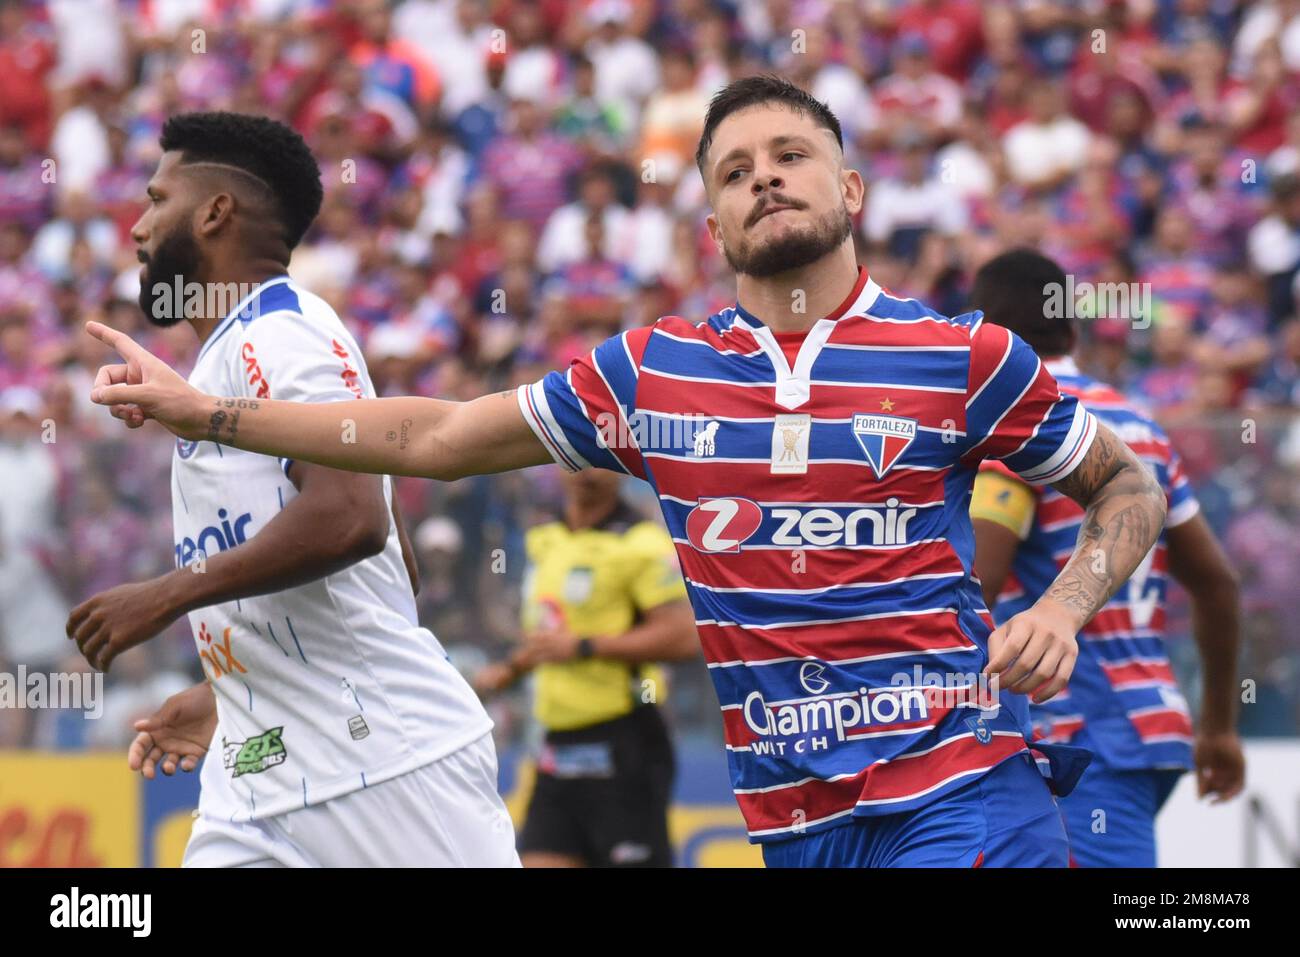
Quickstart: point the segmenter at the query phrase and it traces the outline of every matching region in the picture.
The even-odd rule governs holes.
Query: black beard
[[[758,249],[736,253],[724,246],[724,255],[735,273],[764,278],[809,265],[837,249],[852,233],[852,224],[847,209],[841,206],[815,222],[811,229],[789,234]]]
[[[182,293],[186,282],[193,281],[198,274],[201,256],[192,234],[182,228],[177,228],[161,243],[146,263],[145,275],[142,279],[138,302],[148,322],[158,328],[167,328],[175,325],[186,318],[184,297],[177,301],[178,284]]]

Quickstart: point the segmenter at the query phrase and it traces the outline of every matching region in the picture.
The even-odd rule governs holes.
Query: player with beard
[[[139,723],[128,761],[147,776],[191,769],[205,753],[199,811],[185,854],[185,866],[518,866],[511,823],[497,791],[491,720],[432,634],[418,624],[414,599],[415,571],[388,479],[227,448],[210,441],[179,441],[173,458],[172,487],[176,569],[154,580],[112,588],[74,608],[66,629],[91,664],[106,671],[118,654],[153,637],[187,614],[207,681],[170,699],[156,715]],[[363,399],[375,395],[359,349],[331,307],[287,275],[290,255],[320,209],[320,171],[299,134],[270,119],[226,113],[197,113],[172,116],[162,128],[162,158],[147,187],[149,205],[131,231],[142,260],[140,306],[155,326],[188,321],[202,344],[190,380],[196,388],[232,395],[231,420],[250,399],[275,398],[301,404]]]
[[[92,397],[134,425],[154,417],[182,437],[352,469],[451,479],[557,461],[570,470],[600,466],[650,481],[676,546],[720,703],[732,783],[750,833],[771,866],[1053,866],[1067,863],[1066,837],[1046,778],[1067,791],[1087,755],[1067,746],[1029,747],[1027,693],[1046,701],[1066,686],[1076,654],[1075,635],[1150,550],[1164,519],[1164,495],[1135,456],[1073,398],[1064,395],[1027,345],[975,313],[949,318],[884,291],[857,262],[849,223],[866,192],[859,172],[844,167],[840,123],[824,105],[782,78],[756,75],[731,83],[711,101],[696,159],[713,210],[706,220],[712,239],[737,272],[737,304],[698,323],[673,315],[612,338],[562,372],[513,391],[464,403],[401,397],[326,407],[241,398],[194,388],[129,338],[95,323],[88,330],[117,348],[127,363],[101,369]],[[999,457],[1027,481],[1052,485],[1087,509],[1081,539],[1054,583],[1035,604],[995,630],[972,571],[973,539],[967,505],[979,462]],[[982,686],[981,675],[1001,676],[1001,696]]]

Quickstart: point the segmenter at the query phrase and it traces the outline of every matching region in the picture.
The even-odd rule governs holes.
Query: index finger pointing
[[[116,350],[124,358],[138,360],[149,357],[150,353],[124,333],[96,321],[87,321],[85,328],[87,333]]]

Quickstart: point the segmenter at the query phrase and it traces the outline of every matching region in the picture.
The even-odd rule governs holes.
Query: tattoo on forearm
[[[402,421],[401,426],[401,434],[399,446],[399,450],[405,450],[410,443],[410,430],[413,424],[413,419],[407,418]]]
[[[1154,544],[1163,523],[1165,505],[1163,492],[1149,471],[1112,435],[1104,432],[1076,471],[1054,487],[1087,508],[1074,553],[1056,581],[1047,591],[1047,596],[1076,611],[1086,621],[1109,600]]]
[[[219,442],[221,428],[227,418],[227,414],[223,411],[218,410],[212,414],[209,421],[208,440],[214,442]]]
[[[257,410],[260,404],[255,400],[232,398],[216,399],[217,410],[210,417],[207,437],[209,441],[234,446],[237,434],[240,415],[243,410]]]
[[[404,451],[410,443],[410,431],[413,424],[413,419],[407,418],[402,420],[400,430],[400,435],[399,450]],[[399,435],[397,431],[393,430],[388,430],[385,435],[386,441],[391,442],[398,441]]]

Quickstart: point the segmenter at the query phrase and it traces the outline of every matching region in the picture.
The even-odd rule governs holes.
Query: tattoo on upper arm
[[[1053,486],[1058,491],[1081,504],[1085,504],[1108,481],[1127,464],[1125,452],[1118,439],[1108,430],[1100,428],[1084,459],[1074,471]]]

